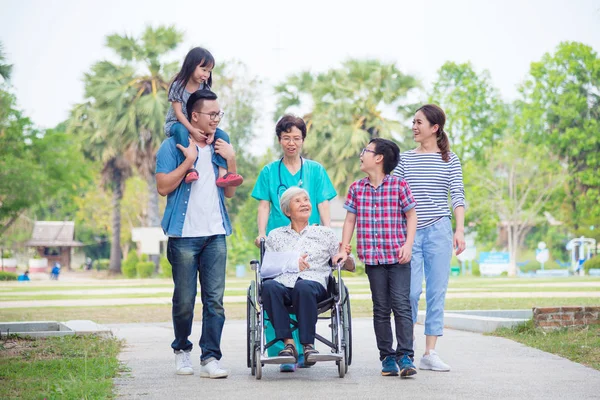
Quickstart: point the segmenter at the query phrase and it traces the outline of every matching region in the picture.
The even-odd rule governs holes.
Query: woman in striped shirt
[[[393,174],[407,181],[417,203],[416,210],[418,219],[417,232],[412,251],[411,270],[411,287],[410,294],[413,322],[417,322],[418,303],[422,290],[423,275],[425,275],[427,304],[425,325],[426,347],[418,368],[437,371],[449,371],[451,367],[441,360],[435,349],[437,338],[443,334],[444,303],[449,277],[453,247],[459,255],[465,248],[464,229],[465,200],[460,159],[449,150],[449,141],[447,133],[443,130],[446,118],[443,110],[436,105],[428,104],[418,109],[415,114],[412,126],[414,140],[420,145],[415,149],[403,153]],[[452,233],[451,215],[448,197],[449,194],[456,221],[456,231]]]

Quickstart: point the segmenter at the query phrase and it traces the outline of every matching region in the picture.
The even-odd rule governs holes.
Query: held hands
[[[235,152],[232,146],[232,145],[221,139],[217,139],[214,146],[215,148],[215,152],[220,155],[226,160],[229,160],[235,157]]]
[[[409,262],[410,262],[412,255],[412,248],[413,247],[404,245],[400,248],[399,255],[399,263],[401,264],[405,264]]]
[[[337,263],[343,262],[345,263],[348,258],[348,257],[351,253],[352,249],[351,243],[344,246],[342,242],[340,242],[340,248],[339,253],[335,255],[333,259],[334,263],[339,264]]]
[[[454,235],[453,242],[454,249],[456,250],[456,255],[460,254],[465,250],[466,246],[465,240],[464,237],[464,232],[460,230],[457,230]]]
[[[303,271],[310,268],[310,266],[307,262],[306,259],[308,255],[309,254],[303,254],[299,259],[299,271]]]
[[[214,140],[212,136],[205,135],[204,131],[198,128],[194,128],[194,134],[199,138],[197,139],[202,139],[206,140],[207,144],[210,144]],[[190,141],[192,138],[193,137],[190,137]]]
[[[348,255],[350,255],[352,250],[352,245],[350,244],[348,244],[344,246],[344,249]],[[340,242],[340,247],[342,246],[342,242]]]

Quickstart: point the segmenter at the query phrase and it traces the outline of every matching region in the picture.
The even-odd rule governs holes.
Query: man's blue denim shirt
[[[180,184],[174,191],[167,195],[167,203],[161,225],[166,235],[170,236],[181,237],[190,194],[191,184],[186,184],[183,179]],[[169,173],[176,169],[183,160],[182,152],[176,147],[175,137],[170,137],[161,144],[156,157],[156,173]],[[230,235],[232,232],[231,224],[225,204],[224,188],[217,187],[219,196],[221,215],[226,235]],[[227,165],[222,158],[215,155],[214,142],[210,145],[215,176],[217,180],[219,172],[219,165],[227,170]],[[215,135],[215,142],[219,137],[229,143],[231,142],[227,133],[217,128]]]

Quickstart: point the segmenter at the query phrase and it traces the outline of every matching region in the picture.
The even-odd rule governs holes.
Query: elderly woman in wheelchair
[[[264,279],[260,289],[260,301],[275,330],[275,338],[284,342],[285,346],[274,361],[278,363],[295,363],[299,354],[295,347],[290,324],[290,305],[297,318],[297,326],[307,365],[314,365],[317,361],[336,360],[329,355],[320,355],[314,346],[319,309],[319,303],[326,301],[331,294],[327,292],[331,277],[331,260],[339,251],[339,241],[331,228],[320,226],[310,226],[308,222],[312,208],[308,193],[299,187],[292,187],[285,191],[280,200],[281,211],[291,219],[291,225],[273,230],[266,239],[261,269],[261,274]],[[353,272],[355,268],[353,259],[349,257],[342,268]],[[336,304],[332,302],[334,309]]]

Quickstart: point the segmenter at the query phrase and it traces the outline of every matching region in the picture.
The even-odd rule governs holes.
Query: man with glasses
[[[220,347],[222,331],[225,319],[223,304],[227,250],[225,236],[231,234],[232,230],[224,199],[233,197],[241,179],[237,172],[235,152],[229,141],[228,135],[217,127],[223,115],[218,103],[216,94],[208,90],[199,90],[191,95],[187,103],[187,110],[190,123],[196,130],[190,134],[190,145],[186,147],[176,143],[173,137],[164,141],[157,154],[156,167],[156,180],[159,194],[168,198],[162,224],[163,230],[168,237],[167,258],[172,266],[174,286],[172,313],[175,339],[171,345],[175,353],[176,373],[180,375],[193,375],[193,366],[190,356],[193,345],[188,338],[191,333],[198,278],[201,286],[202,314],[202,331],[199,344],[201,351],[201,361],[200,376],[210,378],[225,378],[229,373],[218,365],[222,355]],[[185,183],[186,172],[193,166],[199,171],[199,179],[190,183]],[[229,176],[230,182],[224,185],[219,185],[219,179],[228,180]],[[182,163],[178,157],[181,152],[185,156]]]

